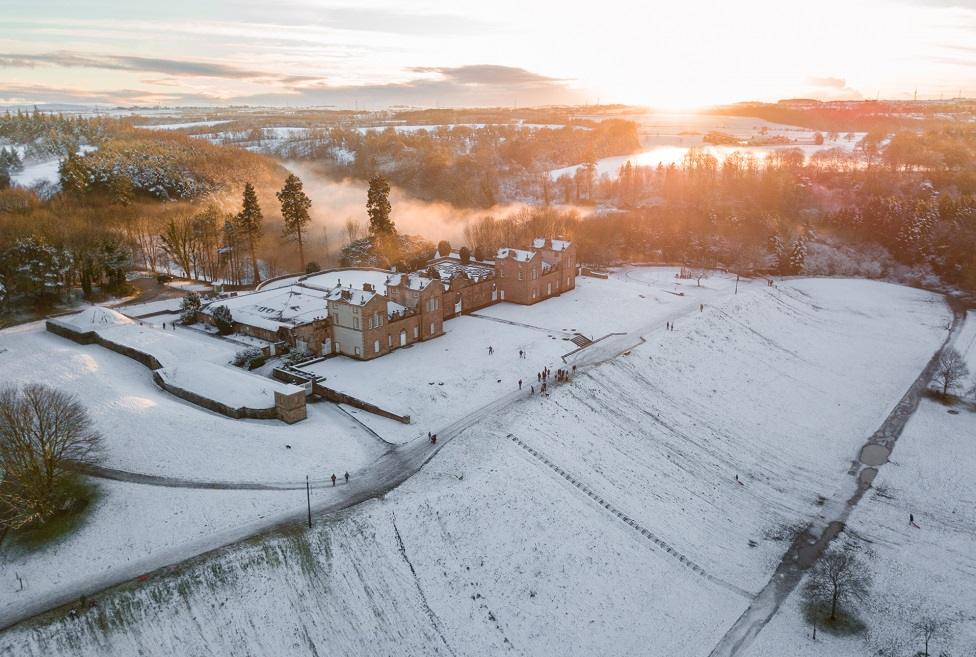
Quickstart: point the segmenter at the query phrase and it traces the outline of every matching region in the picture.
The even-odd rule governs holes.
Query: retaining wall
[[[298,374],[279,368],[275,368],[272,373],[273,377],[281,381],[297,385],[301,385],[311,381],[313,393],[329,401],[340,404],[345,404],[379,416],[388,418],[406,424],[410,424],[412,418],[408,415],[400,415],[328,387],[315,380],[314,376]]]

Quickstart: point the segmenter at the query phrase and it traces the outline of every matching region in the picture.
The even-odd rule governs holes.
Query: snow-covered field
[[[935,399],[924,399],[895,446],[890,462],[882,467],[869,493],[851,515],[847,531],[874,553],[868,562],[873,580],[871,595],[858,607],[859,615],[871,631],[864,636],[837,638],[821,632],[815,643],[802,619],[801,594],[795,592],[776,618],[765,628],[747,655],[751,657],[775,657],[785,643],[796,647],[793,654],[802,657],[829,654],[841,657],[875,654],[878,649],[899,648],[896,654],[913,655],[924,647],[911,625],[925,615],[948,622],[948,631],[940,631],[929,648],[932,655],[969,655],[976,646],[976,481],[976,408],[961,404],[947,406]],[[976,312],[972,312],[953,344],[967,358],[970,371],[976,373]],[[909,526],[909,514],[914,515],[916,527]]]
[[[545,362],[560,368],[559,356],[576,346],[560,338],[575,329],[596,336],[625,331],[628,353],[584,369],[546,398],[526,394],[456,437],[412,479],[387,495],[304,530],[223,550],[143,584],[99,596],[98,607],[74,619],[64,616],[0,633],[0,655],[452,654],[457,655],[706,655],[749,602],[720,582],[753,592],[762,586],[787,545],[784,529],[816,516],[818,495],[830,496],[865,438],[875,430],[942,341],[948,310],[936,295],[882,283],[833,279],[742,283],[736,296],[727,277],[680,283],[685,296],[674,296],[673,269],[629,268],[607,280],[579,279],[579,290],[528,308],[502,305],[445,324],[448,335],[367,363],[331,359],[330,382],[408,406],[417,424],[407,426],[357,415],[388,439],[398,441],[462,418],[512,390],[522,368],[532,375]],[[82,347],[30,327],[0,333],[0,377],[8,377],[19,352],[41,353],[38,374],[85,397],[97,418],[124,412],[112,406],[123,396],[147,399],[157,405],[123,411],[141,419],[140,436],[110,443],[149,451],[111,455],[134,464],[160,457],[180,475],[213,474],[225,466],[243,477],[312,456],[333,471],[329,450],[353,449],[362,465],[381,448],[360,435],[334,440],[321,423],[352,431],[350,419],[330,405],[312,405],[309,420],[289,427],[215,417],[173,400],[154,388],[139,365],[96,346]],[[85,556],[104,549],[103,568],[130,543],[141,553],[207,537],[202,524],[224,527],[292,505],[294,492],[189,491],[111,483],[102,494],[108,509],[126,509],[122,495],[131,490],[149,491],[150,501],[136,495],[118,523],[95,511],[71,548],[15,561],[35,596],[60,578],[85,577]],[[972,480],[961,481],[976,460],[961,438],[940,436],[949,447],[936,463],[948,476],[925,470],[927,486],[911,504],[922,527],[963,517],[957,534],[939,545],[926,573],[961,601],[972,570]],[[796,621],[775,635],[782,614],[753,647],[756,655],[799,654]],[[929,454],[909,452],[914,419],[876,483],[905,466],[908,486]],[[703,569],[696,571],[618,518],[615,508]],[[158,450],[150,445],[156,423],[178,421],[173,406],[191,410]],[[864,536],[882,531],[866,500],[850,519]],[[922,510],[954,486],[956,506],[931,519]],[[15,579],[0,576],[0,606],[18,605]],[[611,356],[610,338],[586,349],[601,356],[578,362],[595,363]],[[534,449],[590,491],[587,495],[526,448]],[[881,526],[908,533],[900,507]],[[173,520],[162,537],[152,519],[156,511]],[[928,442],[930,431],[953,432],[953,428],[917,426]],[[969,420],[940,411],[940,422]],[[225,510],[238,498],[246,511]],[[920,573],[915,590],[929,592]]]

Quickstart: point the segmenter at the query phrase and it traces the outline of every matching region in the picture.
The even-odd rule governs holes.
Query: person
[[[541,382],[542,378],[542,376],[541,372],[538,372],[537,375],[537,382]]]
[[[489,345],[488,350],[488,354],[491,355],[493,354],[493,347]]]
[[[335,487],[337,478],[335,474],[334,473],[331,475],[331,479],[333,487]]]
[[[432,444],[436,445],[437,437],[436,433],[432,435],[432,441],[431,439]]]
[[[700,312],[703,312],[703,304],[700,304]]]
[[[534,395],[534,385],[532,386],[530,386],[530,395]]]
[[[432,435],[430,431],[428,431],[428,440],[430,440],[432,439]]]
[[[518,381],[518,385],[520,391],[522,388],[522,380],[520,379]]]
[[[914,521],[914,517],[912,513],[910,513],[910,524],[915,524]]]
[[[572,366],[572,371],[573,375],[575,375],[577,367],[575,364],[573,365]]]
[[[348,483],[350,476],[348,472],[345,472],[344,477],[346,485]]]

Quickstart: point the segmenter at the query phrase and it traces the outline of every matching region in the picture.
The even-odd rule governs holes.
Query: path
[[[513,434],[507,434],[509,438],[517,445],[547,466],[598,504],[615,517],[632,528],[642,536],[656,545],[680,563],[702,577],[738,595],[751,599],[755,596],[752,593],[707,572],[703,568],[622,512],[617,509],[588,487],[521,440]]]
[[[964,320],[965,314],[958,305],[951,303],[954,315],[953,323],[944,342],[881,425],[863,446],[848,472],[850,478],[844,481],[841,488],[824,509],[793,542],[784,555],[769,581],[710,653],[710,657],[732,657],[742,654],[777,612],[785,599],[794,591],[808,569],[814,566],[833,540],[844,528],[850,514],[863,497],[915,411],[936,370],[939,358]],[[885,450],[884,458],[878,458],[878,448]]]
[[[113,570],[96,574],[87,580],[25,602],[15,609],[0,610],[0,631],[40,615],[74,603],[83,595],[90,597],[127,582],[160,574],[180,563],[205,558],[217,551],[239,542],[272,534],[284,528],[304,523],[308,514],[303,504],[293,511],[258,520],[197,539],[118,566]],[[311,505],[315,517],[332,514],[386,494],[414,475],[457,435],[487,416],[495,414],[516,402],[529,396],[525,390],[514,390],[435,431],[438,437],[437,445],[430,445],[425,437],[398,446],[387,451],[346,485],[335,489],[326,499]],[[634,331],[597,343],[573,356],[567,363],[580,368],[597,365],[624,353],[644,340],[641,334],[664,326],[665,322],[679,318],[693,308],[697,312],[698,300],[681,305],[669,316],[660,318]],[[228,485],[233,482],[204,482],[196,480],[184,480],[188,486]],[[117,472],[119,476],[130,476],[134,479],[153,476]],[[267,490],[287,490],[294,489],[286,484],[285,488]],[[596,349],[596,355],[585,354]]]

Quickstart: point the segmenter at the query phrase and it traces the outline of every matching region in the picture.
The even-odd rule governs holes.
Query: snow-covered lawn
[[[816,644],[809,637],[810,629],[802,617],[800,590],[795,592],[748,652],[749,657],[773,657],[781,654],[781,645],[797,646],[794,654],[801,657],[829,654],[838,656],[874,654],[878,649],[901,644],[901,654],[912,655],[923,648],[912,630],[912,624],[925,614],[951,622],[951,633],[938,635],[930,648],[930,654],[970,654],[976,642],[976,500],[976,408],[962,404],[947,406],[937,400],[924,398],[896,445],[889,462],[881,468],[871,490],[850,516],[847,532],[874,553],[868,562],[873,578],[872,595],[857,608],[869,631],[866,635],[839,639],[820,632]],[[954,345],[968,358],[970,370],[976,372],[976,313],[971,312]],[[918,527],[909,526],[909,514],[913,514]]]
[[[370,361],[362,362],[340,356],[301,368],[326,378],[323,384],[400,415],[410,415],[412,424],[406,425],[364,412],[355,412],[357,417],[390,441],[401,442],[433,432],[500,397],[518,389],[518,379],[522,379],[526,396],[531,385],[538,387],[535,374],[547,365],[555,369],[561,355],[577,348],[560,334],[473,317],[464,316],[444,323],[445,335]],[[519,359],[519,349],[528,353],[525,359]],[[488,354],[489,345],[495,351]]]
[[[878,426],[940,344],[948,311],[934,295],[896,286],[860,281],[817,280],[784,282],[779,289],[753,287],[734,298],[677,321],[675,331],[658,330],[646,336],[646,344],[577,378],[572,386],[557,388],[551,398],[523,416],[514,416],[499,430],[513,433],[568,470],[714,574],[750,591],[759,591],[787,545],[772,536],[817,514],[817,494],[830,495],[864,441]],[[735,484],[737,474],[745,486]]]
[[[278,421],[236,420],[209,412],[166,393],[154,384],[148,370],[135,361],[97,345],[81,346],[45,331],[41,322],[0,331],[0,381],[14,385],[39,381],[77,395],[88,409],[105,440],[105,466],[148,474],[203,480],[272,482],[302,480],[305,474],[337,470],[355,470],[378,455],[380,446],[339,409],[325,403],[308,406],[309,419],[287,427]],[[202,335],[201,340],[217,341]],[[241,371],[240,376],[254,377]]]
[[[165,383],[190,392],[204,396],[232,408],[270,409],[275,407],[275,391],[286,395],[305,391],[301,388],[245,371],[239,368],[206,362],[186,362],[179,365],[168,366],[157,371]]]

